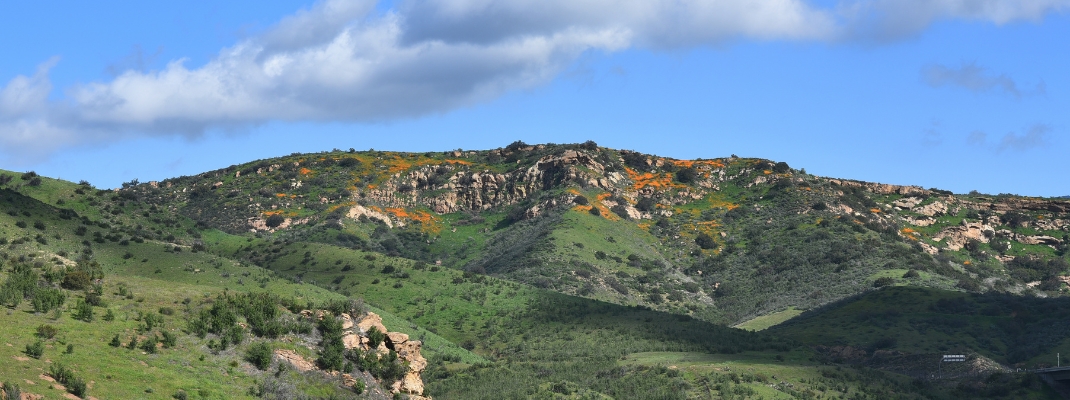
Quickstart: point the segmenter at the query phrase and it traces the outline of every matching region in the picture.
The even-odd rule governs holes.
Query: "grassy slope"
[[[440,398],[490,398],[505,391],[518,397],[539,393],[606,394],[620,397],[673,397],[682,394],[701,396],[711,382],[730,378],[634,367],[659,364],[658,357],[619,358],[630,353],[662,351],[732,353],[746,347],[764,350],[735,358],[747,366],[785,355],[788,363],[809,368],[792,353],[771,346],[772,336],[749,336],[677,315],[580,299],[529,286],[444,268],[436,270],[422,262],[333,246],[337,232],[312,226],[275,235],[287,241],[200,231],[176,210],[206,222],[226,215],[243,218],[244,196],[262,187],[285,189],[285,175],[264,176],[273,180],[241,179],[239,195],[201,191],[196,202],[182,197],[150,208],[149,203],[125,199],[124,194],[81,188],[45,178],[38,188],[24,186],[20,190],[47,203],[78,211],[97,222],[82,238],[71,234],[77,222],[66,223],[55,217],[56,210],[38,203],[48,235],[59,233],[60,239],[45,238],[52,253],[65,250],[74,255],[97,230],[103,235],[144,236],[145,244],[93,243],[94,254],[109,271],[129,279],[136,292],[158,291],[160,299],[146,298],[141,304],[159,306],[178,297],[228,290],[256,290],[262,281],[264,288],[308,299],[337,296],[307,285],[295,285],[287,281],[309,282],[344,294],[363,297],[387,312],[386,319],[426,341],[428,354],[440,356],[428,372],[430,390]],[[810,306],[869,288],[875,278],[902,276],[905,267],[922,269],[920,277],[898,283],[949,287],[969,276],[932,263],[866,218],[820,225],[828,215],[806,211],[817,200],[834,204],[836,189],[809,176],[813,190],[748,184],[760,171],[723,183],[719,193],[673,207],[668,228],[652,227],[654,221],[617,220],[604,212],[602,219],[576,210],[564,212],[542,239],[523,245],[519,255],[549,262],[499,275],[576,294],[588,283],[595,289],[584,294],[597,300],[643,305],[725,322],[795,306]],[[442,259],[447,266],[470,265],[510,234],[522,238],[530,224],[501,224],[506,209],[484,211],[482,222],[460,225],[459,220],[472,220],[467,212],[441,216],[439,234],[428,237],[430,243],[408,242],[400,253],[427,261]],[[324,188],[344,186],[365,179],[358,173],[328,174],[335,167],[313,167],[309,176],[295,168],[285,174],[299,174],[310,188],[299,196],[269,197],[292,209],[293,216],[321,216],[331,209],[310,206],[303,208],[291,203],[330,194]],[[797,335],[810,343],[845,343],[846,336],[862,347],[899,327],[881,326],[875,329],[857,324],[873,323],[856,317],[838,322],[847,334],[815,336],[791,323],[771,331],[791,337]],[[880,250],[862,254],[848,263],[848,276],[812,273],[823,268],[819,258],[836,253],[842,244],[864,248],[880,242]],[[380,153],[379,161],[361,154],[360,170],[391,169],[421,157]],[[176,181],[177,185],[223,180],[225,189],[239,183],[231,169]],[[376,238],[375,224],[345,224],[344,230],[372,243],[394,234]],[[711,230],[720,248],[699,252],[693,242],[697,229]],[[818,259],[780,259],[785,247],[820,248]],[[627,296],[605,286],[605,277],[619,278],[629,288]],[[922,351],[947,343],[902,342],[903,349]],[[208,242],[209,253],[191,253],[188,246],[200,238]],[[1013,246],[1011,252],[1055,253],[1046,247]],[[1009,347],[980,343],[972,331],[967,344],[1005,351]],[[941,227],[959,222],[966,211],[940,218]],[[729,166],[731,176],[755,161],[743,160]],[[897,388],[897,377],[871,378]],[[952,254],[954,261],[973,260],[966,251]],[[711,295],[721,311],[705,313]],[[35,237],[34,227],[10,234]],[[782,373],[805,380],[812,372]],[[265,267],[290,279],[278,279],[256,265]],[[513,160],[489,169],[506,172]],[[684,290],[691,281],[702,283],[698,290]],[[627,255],[639,255],[640,261],[629,266]],[[382,273],[387,265],[406,273]],[[457,343],[474,348],[477,355],[460,349]],[[828,378],[838,382],[854,382],[844,376]],[[594,273],[589,278],[577,274],[578,269]],[[671,300],[675,291],[688,301]],[[342,186],[334,185],[332,179],[343,177]],[[747,212],[729,213],[736,205]],[[383,176],[362,184],[381,183]],[[327,186],[314,186],[318,176]],[[650,268],[658,260],[664,268]]]
[[[1070,350],[1070,343],[1065,333],[1068,327],[1068,306],[1066,298],[1044,299],[995,294],[981,295],[911,287],[890,287],[817,310],[805,313],[800,317],[769,329],[773,333],[791,337],[809,344],[848,345],[864,349],[885,348],[915,354],[965,353],[982,355],[1004,363],[1030,368],[1050,364],[1056,352]]]
[[[205,341],[182,333],[187,315],[221,292],[269,292],[305,303],[320,303],[344,296],[312,285],[297,284],[276,277],[269,271],[204,252],[192,252],[189,247],[151,240],[124,245],[106,239],[101,243],[91,242],[92,258],[102,265],[105,307],[93,307],[97,319],[89,323],[71,319],[71,310],[82,294],[69,290],[65,308],[58,313],[34,314],[28,301],[7,310],[4,324],[0,324],[0,358],[11,361],[0,363],[0,376],[22,386],[24,391],[56,398],[62,395],[61,391],[49,388],[39,375],[47,372],[49,363],[62,363],[72,368],[78,377],[90,382],[89,395],[100,398],[135,398],[149,396],[147,390],[166,398],[180,389],[202,398],[242,398],[261,374],[241,359],[245,345],[219,353],[205,347]],[[61,267],[64,260],[85,252],[82,240],[93,238],[93,232],[101,231],[109,237],[111,230],[92,225],[82,236],[74,233],[83,223],[79,218],[62,219],[56,209],[15,192],[4,190],[0,193],[0,236],[9,241],[2,251],[6,258],[38,260],[45,266]],[[152,354],[106,345],[117,333],[125,345],[136,332],[138,313],[156,313],[163,307],[176,309],[174,316],[164,316],[165,323],[156,333],[166,330],[176,333],[179,338],[177,347]],[[476,361],[478,357],[388,312],[381,312],[388,327],[427,341],[426,353],[430,356],[446,352]],[[55,339],[46,341],[48,349],[41,360],[25,357],[22,350],[33,341],[35,328],[45,324],[55,326],[60,332]],[[66,198],[68,204],[78,204],[71,185],[53,181],[46,182],[31,194],[45,199]],[[330,385],[312,380],[307,383],[309,392],[324,395],[335,391]],[[114,311],[116,319],[110,322],[101,320],[107,309]],[[311,357],[315,354],[303,348],[279,343],[283,347],[291,347]],[[68,344],[74,346],[74,354],[62,354]],[[0,267],[0,282],[6,278],[8,270]],[[10,243],[20,237],[31,238],[22,244]],[[29,222],[24,229],[15,225],[18,221]],[[45,225],[43,230],[32,225],[39,221]],[[32,239],[40,234],[45,243]],[[120,297],[119,288],[130,294]],[[187,307],[183,302],[184,298],[192,300]]]

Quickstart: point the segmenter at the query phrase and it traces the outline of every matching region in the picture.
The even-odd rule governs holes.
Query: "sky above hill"
[[[604,146],[680,158],[710,158],[737,155],[784,161],[811,174],[954,190],[1046,196],[1069,195],[1070,106],[1070,0],[592,0],[252,1],[118,2],[0,2],[0,167],[114,188],[133,179],[147,181],[197,173],[267,157],[335,149],[421,151],[500,148],[518,139],[530,143],[569,143],[593,140]]]

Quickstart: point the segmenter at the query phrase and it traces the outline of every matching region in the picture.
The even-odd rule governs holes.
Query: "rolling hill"
[[[28,392],[58,398],[55,364],[70,366],[90,397],[218,398],[290,396],[321,398],[391,396],[392,363],[412,367],[416,360],[384,361],[405,341],[391,337],[392,347],[369,359],[375,347],[332,354],[344,334],[368,342],[375,334],[337,330],[330,321],[381,315],[386,327],[419,341],[426,361],[421,392],[396,394],[440,398],[542,398],[875,397],[921,398],[1058,396],[1030,375],[1006,372],[1047,363],[1047,354],[1067,346],[1058,311],[1065,307],[1070,200],[994,196],[818,177],[776,161],[734,157],[680,160],[600,147],[594,143],[530,145],[517,142],[496,150],[417,153],[347,150],[290,155],[157,182],[129,182],[111,191],[26,173],[0,172],[1,299],[8,309],[0,350],[2,379]],[[946,350],[971,354],[972,370],[934,380],[925,361]],[[278,357],[261,371],[252,355],[263,345],[319,362],[315,371],[302,372]],[[132,338],[153,341],[153,350],[126,349]],[[972,373],[988,377],[981,386],[963,382]],[[41,359],[30,356],[38,340],[45,349]],[[56,335],[37,335],[40,326],[52,326]],[[88,284],[69,284],[84,274]]]

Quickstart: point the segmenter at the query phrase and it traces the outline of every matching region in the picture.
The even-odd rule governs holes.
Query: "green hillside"
[[[131,182],[111,191],[30,174],[0,171],[0,293],[9,323],[0,327],[0,378],[26,392],[58,399],[66,390],[98,398],[380,398],[391,397],[392,361],[370,362],[359,353],[336,353],[335,317],[370,310],[382,315],[385,326],[422,342],[424,395],[436,398],[1057,398],[1033,375],[1010,372],[1047,364],[1050,353],[1065,348],[1064,305],[1070,201],[954,193],[939,190],[848,181],[815,176],[774,161],[732,157],[704,160],[677,160],[587,144],[531,146],[518,142],[496,150],[413,153],[350,150],[286,156],[158,182]],[[317,361],[319,370],[351,372],[365,389],[357,390],[338,373],[300,372],[277,360],[261,371],[253,355],[266,344]],[[944,352],[971,354],[970,369],[935,378],[924,361]],[[328,310],[322,321],[306,311]],[[60,388],[57,376],[76,382]],[[965,376],[984,376],[981,387]]]

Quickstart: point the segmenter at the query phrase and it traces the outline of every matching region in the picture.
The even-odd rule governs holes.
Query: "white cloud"
[[[115,140],[133,135],[198,135],[211,128],[238,128],[277,120],[300,121],[380,121],[439,113],[496,98],[506,92],[546,84],[588,51],[611,52],[629,48],[672,49],[714,45],[733,40],[841,41],[858,34],[857,27],[875,18],[898,31],[908,28],[916,31],[941,18],[983,19],[997,24],[1041,18],[1044,14],[1066,8],[1068,0],[976,1],[858,1],[832,9],[817,8],[801,0],[447,0],[403,1],[387,13],[376,12],[376,0],[325,0],[285,18],[264,33],[226,48],[203,66],[189,66],[185,60],[175,60],[159,71],[120,70],[113,79],[67,88],[62,99],[50,100],[51,85],[46,74],[56,60],[45,62],[33,76],[16,76],[0,92],[0,146],[10,156],[31,157],[45,154],[61,146]]]

